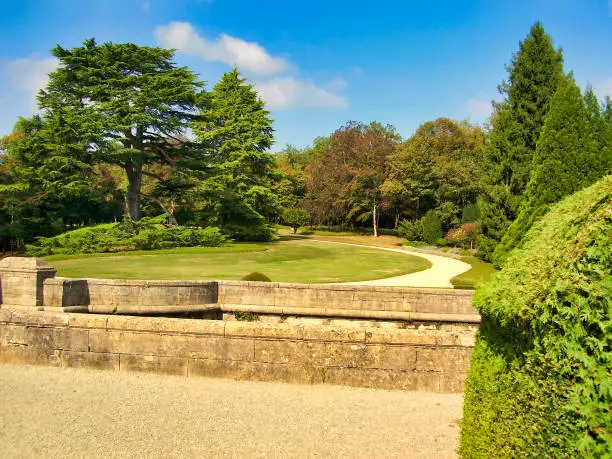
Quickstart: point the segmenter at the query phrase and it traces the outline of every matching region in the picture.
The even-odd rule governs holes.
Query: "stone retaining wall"
[[[40,364],[77,367],[82,366],[118,371],[143,371],[188,376],[206,376],[253,380],[271,380],[302,383],[337,384],[384,389],[419,390],[437,392],[461,392],[474,340],[475,326],[455,326],[445,330],[397,329],[297,325],[120,316],[97,314],[73,314],[4,308],[0,309],[0,362]]]

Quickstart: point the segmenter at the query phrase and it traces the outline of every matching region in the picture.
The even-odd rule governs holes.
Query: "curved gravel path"
[[[456,276],[471,269],[470,265],[457,259],[414,251],[407,249],[399,249],[348,243],[316,240],[316,242],[335,244],[349,245],[396,252],[421,257],[426,259],[432,263],[432,267],[425,270],[405,275],[374,280],[344,283],[341,285],[366,285],[389,286],[421,287],[444,288],[454,288],[450,280]]]
[[[1,365],[0,373],[0,456],[4,458],[49,457],[353,457],[452,458],[458,446],[458,420],[461,416],[462,396],[458,394],[441,394],[360,389],[332,386],[312,386],[197,378],[36,366]]]

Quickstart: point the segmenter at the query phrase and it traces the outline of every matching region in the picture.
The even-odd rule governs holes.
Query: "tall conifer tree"
[[[270,190],[274,160],[273,155],[267,151],[273,143],[273,131],[272,122],[264,103],[250,84],[235,69],[224,74],[209,95],[209,107],[202,114],[202,118],[194,124],[193,128],[198,140],[209,153],[210,165],[213,171],[202,184],[199,192],[207,198],[207,213],[212,223],[224,226],[231,222],[244,226],[253,226],[262,225],[262,216],[280,214],[281,210],[274,193]]]
[[[492,129],[486,154],[487,175],[484,181],[484,193],[479,202],[481,210],[480,234],[478,240],[478,250],[484,258],[489,259],[510,224],[517,216],[524,191],[530,176],[532,160],[545,118],[549,109],[550,101],[563,74],[563,61],[561,51],[554,48],[551,37],[546,33],[541,23],[537,22],[531,29],[529,36],[523,41],[507,69],[509,73],[508,80],[498,87],[505,99],[496,105],[492,120]]]
[[[503,263],[512,249],[521,245],[521,240],[534,223],[546,213],[551,205],[563,198],[593,183],[605,174],[610,155],[602,148],[605,125],[597,99],[591,91],[587,91],[584,99],[571,74],[562,80],[552,100],[533,159],[533,167],[530,180],[526,188],[519,215],[511,225],[493,254],[493,260],[498,266]]]

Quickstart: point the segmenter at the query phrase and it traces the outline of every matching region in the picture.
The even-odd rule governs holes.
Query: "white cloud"
[[[53,58],[45,58],[41,59],[29,58],[18,58],[7,62],[4,66],[4,71],[8,76],[10,80],[12,88],[21,91],[28,93],[31,99],[32,108],[36,108],[36,97],[40,89],[44,88],[47,84],[49,80],[48,74],[56,69],[58,65],[57,59]]]
[[[266,101],[268,107],[272,109],[309,108],[317,107],[342,109],[348,107],[348,102],[346,98],[335,93],[330,90],[316,86],[314,83],[308,80],[302,80],[292,77],[278,77],[270,80],[256,83],[256,88],[263,100]]]
[[[467,101],[466,106],[468,113],[471,118],[480,119],[488,118],[492,112],[492,105],[490,101],[476,98],[472,98]]]
[[[335,92],[344,90],[346,88],[347,84],[346,80],[345,80],[341,77],[336,77],[324,83],[323,87],[329,91],[331,92]]]
[[[602,99],[608,96],[612,97],[612,78],[610,78],[605,81],[601,83],[594,86],[593,89],[596,94]]]
[[[209,40],[199,34],[191,23],[185,22],[172,22],[168,25],[157,27],[155,32],[158,41],[165,47],[174,48],[183,54],[201,58],[207,61],[217,61],[237,66],[242,71],[248,71],[262,75],[268,75],[281,73],[287,70],[290,66],[289,62],[282,58],[272,56],[258,43],[245,41],[226,34],[220,34],[216,40]]]

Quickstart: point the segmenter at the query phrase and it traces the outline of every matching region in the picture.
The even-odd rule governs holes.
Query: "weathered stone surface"
[[[44,280],[55,276],[56,270],[42,260],[34,258],[18,257],[8,257],[0,260],[1,303],[5,305],[25,306],[34,307],[43,305]]]
[[[107,370],[119,371],[119,354],[88,352],[62,351],[60,355],[61,361],[61,365],[65,367],[86,367]]]
[[[358,327],[340,327],[324,325],[304,325],[302,333],[305,340],[332,341],[344,341],[360,343],[365,343],[365,330]]]
[[[302,339],[303,335],[302,327],[289,324],[276,324],[253,322],[232,321],[225,324],[225,336],[239,336],[265,338],[292,339]]]
[[[42,311],[26,310],[21,310],[17,309],[12,311],[11,320],[12,323],[18,323],[41,326],[68,326],[69,317],[68,314]]]
[[[331,384],[394,390],[412,390],[421,391],[440,392],[440,374],[436,373],[431,373],[411,371],[402,371],[379,369],[370,369],[330,367],[325,369],[325,381]]]
[[[149,355],[121,354],[119,357],[119,367],[120,371],[133,371],[159,373],[163,374],[188,376],[188,359],[184,358]]]
[[[316,342],[262,340],[255,340],[255,361],[266,363],[300,365],[304,364],[308,365],[323,366],[325,359],[325,344]]]
[[[27,327],[25,331],[25,337],[29,346],[40,347],[48,349],[61,350],[88,351],[89,334],[89,330],[85,330],[64,328],[53,328]]]
[[[90,330],[90,350],[96,352],[186,357],[225,360],[253,360],[254,352],[254,344],[252,339],[234,339],[204,336],[170,335],[151,333]]]
[[[469,362],[470,354],[467,349],[457,348],[420,348],[417,352],[417,370],[430,371],[439,371],[447,373],[452,373],[461,372],[466,373],[469,366]]]
[[[171,333],[224,335],[225,325],[224,321],[210,320],[162,318],[158,317],[120,316],[107,315],[107,329],[124,330],[145,331]]]
[[[108,317],[104,316],[97,315],[91,314],[70,314],[68,318],[68,326],[71,328],[100,329],[106,329]]]
[[[436,337],[435,333],[424,331],[423,332],[413,329],[392,329],[368,328],[365,332],[367,343],[403,344],[427,346],[434,345],[436,344]]]
[[[60,366],[61,364],[60,355],[61,351],[55,350],[50,350],[46,348],[26,346],[0,346],[0,363],[16,363],[38,365]]]
[[[189,376],[197,376],[216,377],[241,380],[272,381],[278,381],[307,384],[324,383],[324,369],[321,367],[315,367],[308,365],[289,365],[254,362],[222,361],[194,359],[189,361]]]

